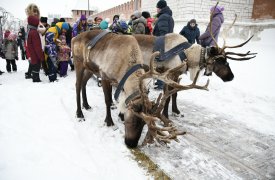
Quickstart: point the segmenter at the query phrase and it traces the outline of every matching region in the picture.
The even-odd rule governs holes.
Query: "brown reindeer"
[[[150,69],[146,74],[143,69],[140,69],[131,74],[125,82],[123,89],[123,91],[120,96],[121,110],[124,114],[125,120],[125,143],[130,147],[136,147],[144,125],[147,124],[148,128],[147,142],[151,142],[155,140],[159,142],[168,142],[173,139],[176,139],[177,135],[184,134],[171,125],[171,121],[166,118],[160,113],[164,107],[163,105],[167,98],[174,93],[180,90],[195,88],[200,89],[207,89],[207,85],[203,87],[195,85],[194,83],[188,86],[182,86],[169,78],[174,74],[185,69],[186,64],[182,63],[178,66],[165,72],[164,74],[155,71],[154,60],[158,53],[156,51],[150,58]],[[83,80],[83,76],[86,72],[89,75],[93,73],[102,78],[102,85],[105,99],[106,109],[106,116],[105,121],[108,127],[114,125],[111,115],[111,111],[110,108],[112,100],[111,96],[112,92],[112,88],[111,83],[119,83],[128,69],[137,64],[143,64],[142,55],[138,44],[136,40],[133,36],[127,36],[110,33],[103,37],[93,48],[89,48],[88,45],[91,39],[95,38],[101,31],[91,31],[83,33],[72,40],[72,47],[76,72],[76,84],[77,110],[77,116],[83,117],[83,114],[80,108],[80,93]],[[153,77],[161,80],[175,89],[172,91],[167,91],[167,93],[159,97],[157,102],[151,101],[148,99],[146,88],[143,81],[148,78],[152,78]],[[154,122],[159,120],[163,122],[168,127],[162,128],[158,128]],[[162,132],[166,130],[169,136],[165,133]],[[136,93],[137,91],[137,95],[131,96]],[[141,65],[143,66],[149,68],[145,65]]]

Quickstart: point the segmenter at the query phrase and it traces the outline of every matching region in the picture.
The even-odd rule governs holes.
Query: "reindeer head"
[[[237,17],[236,13],[235,15],[235,19],[234,20],[227,30],[223,33],[223,37],[224,43],[222,48],[219,47],[213,35],[212,30],[212,24],[213,16],[215,9],[219,2],[218,1],[214,9],[211,14],[210,19],[210,34],[215,44],[215,46],[213,47],[207,48],[206,53],[207,54],[205,71],[204,75],[208,76],[213,74],[211,73],[213,72],[225,82],[233,80],[234,76],[233,72],[232,72],[228,62],[227,63],[227,59],[236,60],[238,61],[247,60],[254,58],[256,56],[252,56],[250,55],[255,55],[257,53],[250,53],[250,51],[244,54],[240,53],[229,52],[225,52],[226,47],[227,48],[236,48],[241,47],[247,43],[251,40],[253,36],[252,36],[246,41],[245,42],[238,45],[232,46],[227,46],[226,43],[226,37],[230,29],[232,28],[236,21]],[[232,55],[241,56],[239,57],[232,57],[228,55]],[[242,57],[244,58],[239,58]]]
[[[183,63],[177,67],[168,70],[161,74],[156,71],[154,65],[154,61],[155,57],[159,55],[159,52],[155,52],[151,57],[150,66],[149,70],[145,73],[140,76],[139,81],[139,96],[128,103],[128,109],[124,115],[125,121],[125,142],[128,147],[136,147],[138,143],[143,128],[145,124],[148,126],[148,131],[143,144],[155,142],[160,143],[168,143],[172,140],[177,140],[177,135],[181,135],[185,133],[177,130],[175,126],[173,126],[171,121],[165,117],[162,113],[165,103],[168,97],[180,90],[185,90],[194,88],[207,90],[207,88],[209,81],[207,82],[205,86],[199,86],[195,84],[197,80],[199,72],[197,74],[193,83],[190,85],[183,86],[176,82],[171,79],[172,76],[183,68],[186,68],[186,63]],[[174,87],[172,88],[174,89],[169,91],[167,87],[164,94],[160,93],[159,97],[154,101],[149,100],[147,92],[144,87],[143,83],[146,78],[155,78],[161,80],[168,86]],[[165,126],[163,127],[160,126],[160,121]]]

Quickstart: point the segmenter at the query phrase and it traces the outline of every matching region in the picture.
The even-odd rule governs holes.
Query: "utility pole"
[[[89,0],[88,1],[88,13],[90,9],[89,8]]]

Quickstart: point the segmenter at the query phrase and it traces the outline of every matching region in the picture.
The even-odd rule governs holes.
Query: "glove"
[[[16,56],[15,59],[18,60],[18,56]]]

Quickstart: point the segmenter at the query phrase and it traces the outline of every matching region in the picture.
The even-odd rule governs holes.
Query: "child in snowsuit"
[[[16,34],[12,33],[10,33],[7,38],[4,39],[3,46],[3,51],[6,61],[6,68],[7,72],[11,73],[11,67],[12,65],[12,69],[15,73],[17,70],[17,66],[15,60],[15,59],[18,60],[18,49],[16,37]]]
[[[65,77],[67,76],[68,62],[68,61],[70,57],[70,49],[68,45],[67,47],[66,41],[66,37],[63,35],[61,35],[59,39],[60,39],[61,42],[59,46],[58,47],[58,55],[57,55],[60,67],[60,77]]]

